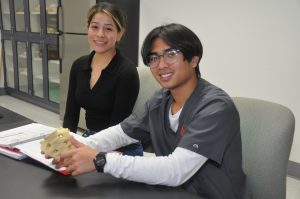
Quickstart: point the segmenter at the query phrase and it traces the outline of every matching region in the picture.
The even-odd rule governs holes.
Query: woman
[[[63,128],[69,128],[72,132],[76,132],[78,124],[80,112],[80,108],[84,108],[86,112],[85,118],[87,129],[82,135],[86,137],[108,127],[119,123],[131,113],[137,97],[139,89],[139,79],[136,67],[132,62],[122,55],[116,46],[120,41],[125,31],[125,21],[126,17],[120,9],[114,5],[106,2],[102,2],[91,7],[87,15],[88,41],[93,51],[88,55],[83,56],[74,61],[70,72],[69,87],[65,114],[63,124]],[[142,148],[140,144],[134,144],[127,147],[128,151],[123,153],[131,155],[142,155]]]

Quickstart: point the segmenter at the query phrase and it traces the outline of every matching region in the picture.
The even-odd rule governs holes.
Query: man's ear
[[[192,67],[195,67],[193,68],[197,67],[199,60],[200,59],[199,56],[194,56],[191,61],[192,65]]]

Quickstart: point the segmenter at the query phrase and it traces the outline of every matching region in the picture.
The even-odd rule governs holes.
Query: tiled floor
[[[59,114],[49,111],[37,106],[32,105],[34,104],[24,102],[24,101],[5,95],[2,96],[0,96],[0,106],[4,107],[22,115],[35,121],[46,125],[55,127],[59,127],[63,124],[62,123],[59,118]]]
[[[60,127],[62,123],[63,122],[59,119],[59,115],[57,114],[39,107],[12,97],[4,95],[5,96],[0,96],[0,106],[2,106],[6,108],[16,112],[37,122],[40,123],[51,126],[56,127]],[[300,197],[300,180],[292,177],[287,177],[287,195],[286,199],[299,199]]]

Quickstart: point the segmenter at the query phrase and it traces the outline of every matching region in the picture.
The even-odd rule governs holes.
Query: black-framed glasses
[[[169,48],[171,49],[167,49],[160,55],[156,53],[152,53],[148,55],[147,60],[148,66],[152,68],[154,68],[158,67],[159,62],[161,57],[163,57],[164,62],[167,64],[172,64],[176,63],[178,59],[178,55],[180,52],[180,50],[179,49]]]

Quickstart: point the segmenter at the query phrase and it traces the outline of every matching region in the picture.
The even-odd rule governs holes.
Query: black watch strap
[[[106,163],[106,154],[108,153],[103,152],[99,152],[101,153],[98,153],[94,159],[93,159],[95,167],[97,171],[103,173],[104,171],[104,167]]]

